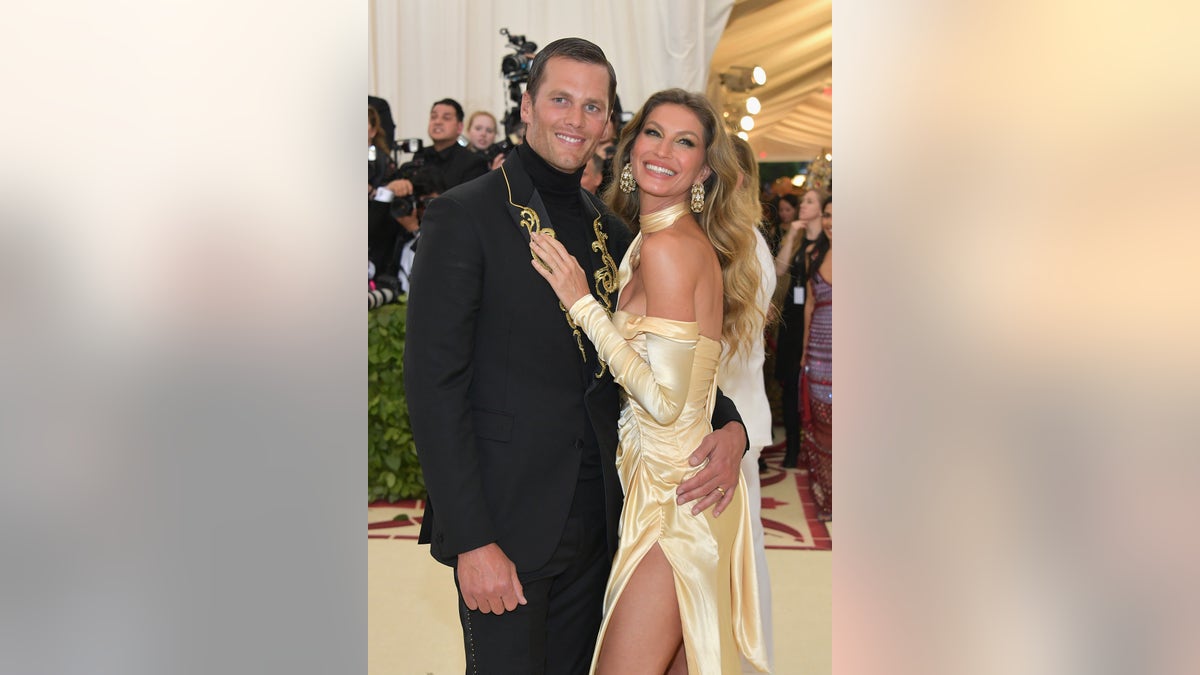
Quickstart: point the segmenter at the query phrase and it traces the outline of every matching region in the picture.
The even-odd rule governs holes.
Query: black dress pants
[[[467,675],[563,675],[586,674],[589,670],[602,616],[603,596],[611,564],[607,551],[603,488],[601,479],[579,481],[560,543],[545,566],[533,572],[519,575],[528,604],[498,615],[468,609],[459,594],[459,613],[463,631]]]

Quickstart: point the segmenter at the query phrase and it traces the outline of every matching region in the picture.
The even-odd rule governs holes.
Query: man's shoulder
[[[503,215],[506,204],[504,182],[498,171],[494,171],[451,188],[442,193],[431,202],[422,223],[422,230],[427,229],[427,224],[436,229],[448,226],[452,229],[467,228],[485,231],[483,224]]]
[[[504,193],[504,181],[498,170],[486,173],[481,176],[457,185],[449,189],[441,195],[454,201],[469,206],[475,206],[478,200],[494,199]]]

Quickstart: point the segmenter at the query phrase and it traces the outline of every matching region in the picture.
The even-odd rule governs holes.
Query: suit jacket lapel
[[[542,199],[535,189],[527,173],[522,166],[519,153],[513,152],[501,167],[509,192],[507,210],[514,223],[520,230],[525,241],[530,241],[530,232],[553,227]]]

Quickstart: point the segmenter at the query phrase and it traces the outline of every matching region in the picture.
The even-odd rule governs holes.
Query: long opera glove
[[[601,305],[589,293],[575,302],[569,310],[571,317],[584,331],[595,346],[599,357],[607,362],[616,382],[660,424],[665,425],[674,421],[682,410],[687,396],[699,332],[697,323],[677,321],[654,317],[643,317],[640,331],[646,334],[647,359],[643,359],[614,325]]]

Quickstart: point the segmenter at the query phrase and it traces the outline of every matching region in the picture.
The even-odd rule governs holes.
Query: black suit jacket
[[[536,210],[542,227],[553,226],[516,152],[501,169],[450,190],[429,205],[423,219],[421,248],[413,267],[406,328],[405,380],[412,428],[429,495],[419,538],[437,560],[453,566],[458,554],[496,541],[521,573],[538,569],[549,559],[559,541],[575,492],[588,415],[600,450],[610,553],[615,552],[622,494],[615,466],[619,388],[608,373],[596,379],[594,353],[584,336],[591,362],[585,364],[551,287],[532,269],[528,230],[522,226],[520,205]],[[619,263],[632,238],[625,224],[590,193],[579,190],[585,213],[600,212],[610,255]],[[739,417],[728,398],[718,396],[717,424]],[[603,265],[599,253],[593,252],[592,269]]]

